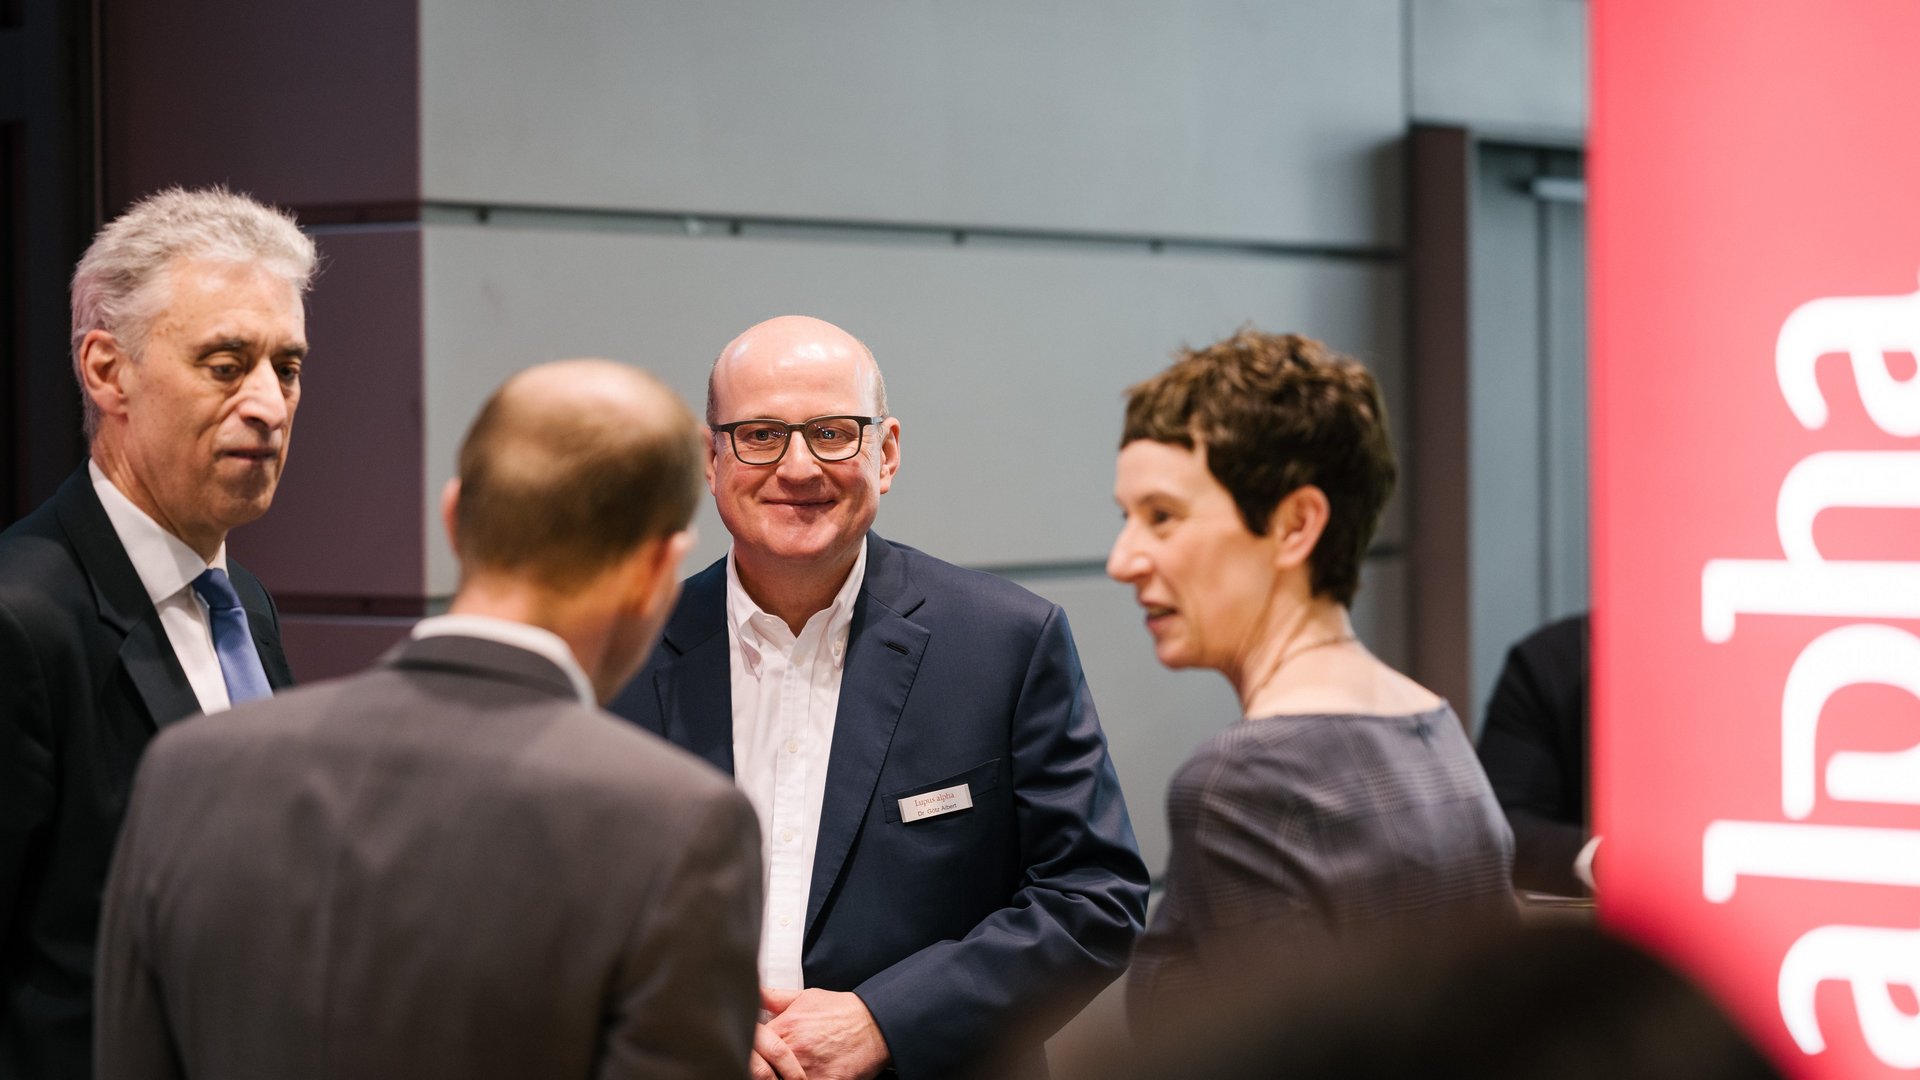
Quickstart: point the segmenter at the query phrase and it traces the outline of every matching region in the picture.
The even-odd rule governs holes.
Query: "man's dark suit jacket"
[[[827,774],[803,944],[803,969],[808,986],[858,993],[886,1038],[898,1076],[912,1080],[964,1071],[1011,1036],[1024,1044],[1009,1071],[1045,1075],[1038,1043],[1120,971],[1143,922],[1148,880],[1066,620],[1060,608],[998,577],[959,568],[869,533],[866,575],[855,603]],[[661,647],[612,708],[732,774],[733,722],[724,558],[688,580]],[[974,808],[903,824],[898,799],[966,783]]]
[[[159,735],[143,762],[109,883],[101,932],[99,1078],[510,1080],[537,1077],[668,1080],[744,1077],[759,1003],[754,967],[760,918],[759,828],[747,798],[705,764],[580,701],[559,666],[529,651],[479,637],[439,636],[403,643],[376,669],[182,724]]]
[[[1588,836],[1589,617],[1582,615],[1547,624],[1512,647],[1488,704],[1478,749],[1479,758],[1515,834],[1514,881],[1522,888],[1578,897],[1588,891],[1573,872],[1573,864]]]
[[[63,1078],[91,1076],[95,941],[102,886],[138,759],[156,730],[200,711],[199,703],[83,466],[65,481],[53,498],[0,535],[0,995],[0,1077]],[[229,563],[269,683],[277,688],[291,685],[273,604],[255,577]]]

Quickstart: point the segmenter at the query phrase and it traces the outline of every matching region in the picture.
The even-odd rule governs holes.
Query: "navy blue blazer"
[[[999,577],[957,567],[869,533],[866,576],[855,603],[828,768],[803,944],[803,969],[808,986],[859,993],[887,1040],[898,1075],[909,1080],[963,1071],[1013,1038],[1020,1044],[1011,1071],[1044,1075],[1039,1043],[1119,973],[1142,926],[1149,882],[1063,610]],[[690,579],[649,663],[613,704],[613,710],[732,773],[731,677],[726,625],[726,566],[723,558]],[[902,823],[899,798],[966,783],[975,805],[968,810]]]
[[[108,865],[140,755],[158,729],[201,711],[198,702],[133,565],[122,546],[83,466],[43,505],[0,535],[0,1077],[81,1078],[91,1076],[95,937]],[[268,682],[278,690],[293,682],[279,642],[277,611],[257,579],[232,562],[228,573],[242,601]]]

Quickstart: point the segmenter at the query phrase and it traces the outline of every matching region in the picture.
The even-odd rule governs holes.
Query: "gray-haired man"
[[[254,578],[225,558],[225,534],[267,511],[284,464],[307,350],[303,298],[315,266],[315,247],[285,215],[228,192],[175,190],[146,198],[100,231],[75,271],[72,294],[74,366],[86,414],[91,459],[47,502],[0,536],[0,1076],[50,1078],[90,1076],[95,938],[102,886],[137,760],[156,729],[195,713],[216,711],[290,684],[272,601]]]

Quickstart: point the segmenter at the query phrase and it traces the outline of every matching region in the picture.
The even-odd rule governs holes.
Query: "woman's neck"
[[[1226,673],[1233,685],[1244,712],[1250,713],[1255,701],[1279,683],[1291,662],[1303,654],[1345,646],[1356,641],[1348,611],[1344,606],[1326,598],[1308,597],[1301,603],[1285,603],[1276,597],[1264,622],[1267,628],[1232,671]]]

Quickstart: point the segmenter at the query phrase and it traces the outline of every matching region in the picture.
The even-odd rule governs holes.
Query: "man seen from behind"
[[[442,509],[463,573],[448,614],[426,619],[373,670],[173,728],[156,740],[142,766],[109,884],[101,930],[100,1078],[407,1077],[411,1080],[546,1077],[720,1078],[745,1075],[755,1015],[754,953],[760,912],[759,839],[750,804],[710,767],[598,709],[641,663],[672,606],[698,488],[700,446],[694,417],[655,379],[610,361],[565,361],[523,371],[490,398],[467,436]]]

